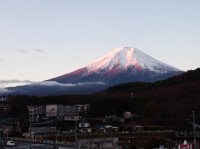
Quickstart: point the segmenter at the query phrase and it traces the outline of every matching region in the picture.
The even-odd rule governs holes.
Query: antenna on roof
[[[196,127],[195,120],[195,111],[192,111],[193,115],[193,128],[194,142],[194,149],[196,149],[196,136],[195,131]]]

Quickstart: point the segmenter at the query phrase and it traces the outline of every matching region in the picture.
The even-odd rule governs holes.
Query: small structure
[[[96,127],[96,131],[105,133],[108,132],[117,132],[119,129],[119,127],[115,127],[111,125],[105,124],[103,125],[99,125],[101,126]]]
[[[72,116],[65,116],[64,119],[66,121],[78,121],[80,118],[80,116],[76,115]]]
[[[86,114],[88,112],[89,108],[89,104],[77,104],[76,106],[79,114]]]
[[[124,112],[123,114],[125,118],[130,116],[132,113],[128,111]]]
[[[34,122],[38,122],[39,120],[39,107],[38,106],[30,105],[28,106],[27,106],[29,113],[29,121]]]
[[[81,122],[83,123],[79,123],[78,128],[79,128],[79,132],[84,133],[91,133],[92,131],[91,127],[90,129],[90,124],[86,122]]]
[[[78,140],[80,146],[84,146],[88,148],[92,148],[105,149],[113,149],[118,147],[118,143],[119,141],[117,140],[120,140],[116,137],[111,137],[107,138],[94,138],[82,139]]]
[[[126,111],[128,112],[125,112],[123,113],[124,117],[124,121],[126,121],[126,122],[138,120],[139,116],[136,114],[131,114],[133,113]]]
[[[53,125],[53,122],[38,122],[36,123],[32,123],[30,128],[29,126],[29,131],[28,133],[24,133],[25,135],[23,136],[28,137],[30,137],[30,134],[32,139],[39,137],[43,137],[44,138],[52,136],[54,136],[56,132],[56,128],[54,123]]]

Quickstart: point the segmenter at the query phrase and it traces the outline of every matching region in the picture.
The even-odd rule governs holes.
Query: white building
[[[29,116],[29,121],[32,122],[38,122],[39,120],[39,111],[38,106],[30,105],[28,106]]]
[[[92,131],[91,127],[90,129],[90,124],[85,122],[80,123],[78,124],[79,132],[84,133],[84,132],[89,133],[93,132]]]
[[[69,119],[65,117],[73,116],[77,116],[82,112],[88,113],[87,112],[89,108],[89,104],[83,105],[59,105],[53,104],[51,105],[31,105],[27,106],[29,112],[29,116],[32,122],[36,122],[40,119],[38,118],[49,118],[58,117],[60,119]]]

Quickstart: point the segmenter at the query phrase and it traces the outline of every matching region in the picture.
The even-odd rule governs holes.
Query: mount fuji
[[[107,84],[111,86],[123,83],[138,81],[153,82],[158,80],[162,80],[167,78],[181,73],[182,71],[178,69],[161,62],[157,60],[137,49],[132,47],[121,47],[123,48],[118,48],[112,51],[98,60],[92,63],[87,66],[67,74],[51,79],[51,81],[54,81],[62,83],[93,82],[101,82]]]
[[[133,47],[123,47],[115,49],[106,55],[94,62],[73,72],[62,75],[55,78],[38,83],[34,83],[29,85],[15,87],[13,88],[7,88],[10,93],[18,94],[41,95],[47,95],[70,94],[87,94],[96,92],[107,88],[107,87],[125,83],[138,81],[147,82],[152,82],[166,79],[173,76],[183,73],[181,70],[166,64],[157,60],[137,49]]]

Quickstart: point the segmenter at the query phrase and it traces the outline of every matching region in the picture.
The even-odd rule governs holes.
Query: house
[[[90,127],[90,123],[84,122],[82,122],[78,124],[79,132],[84,133],[84,132],[91,133],[92,131],[92,129]]]
[[[76,106],[79,114],[86,113],[88,112],[89,108],[89,104],[77,104]]]
[[[103,125],[101,125],[96,127],[96,131],[105,133],[108,132],[117,132],[119,129],[119,127],[115,127],[111,125],[105,124]]]

